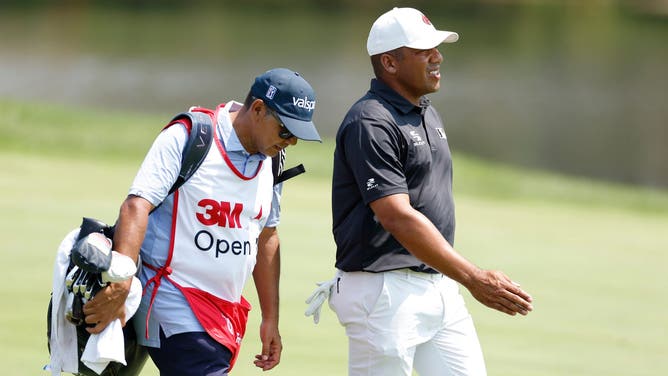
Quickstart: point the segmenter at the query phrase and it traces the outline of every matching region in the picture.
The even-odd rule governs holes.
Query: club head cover
[[[111,240],[101,233],[97,232],[92,232],[77,241],[71,251],[71,258],[75,265],[87,272],[92,273],[101,273],[108,270],[111,266],[112,256],[111,248],[112,244]]]
[[[76,240],[80,240],[86,236],[90,234],[95,232],[100,233],[106,233],[110,227],[105,223],[99,220],[92,218],[87,217],[83,217],[82,222],[80,226],[80,231]],[[106,237],[112,238],[110,235]]]

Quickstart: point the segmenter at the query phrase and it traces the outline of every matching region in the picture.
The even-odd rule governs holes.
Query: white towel
[[[71,323],[65,319],[65,311],[67,307],[66,303],[68,294],[64,284],[67,268],[69,265],[69,255],[72,247],[79,233],[79,227],[69,233],[63,240],[59,246],[55,261],[52,284],[52,293],[51,334],[49,341],[51,354],[49,368],[54,376],[59,376],[61,372],[78,373],[77,342],[76,327]]]
[[[88,367],[99,375],[112,360],[126,365],[125,354],[124,339],[121,321],[117,318],[99,334],[92,334],[87,342],[85,349],[80,360]],[[125,306],[125,313],[127,318],[132,317],[140,304],[142,292],[142,287],[139,279],[133,277],[132,285]]]
[[[78,373],[77,344],[76,326],[65,319],[65,313],[67,305],[68,292],[65,288],[66,271],[69,264],[69,255],[79,233],[78,228],[69,233],[60,244],[56,258],[52,286],[51,336],[49,340],[51,352],[50,363],[46,368],[55,376],[59,376],[61,372]],[[126,364],[123,332],[121,322],[117,319],[104,329],[101,333],[90,336],[81,359],[84,364],[95,372],[100,374],[111,360]],[[136,311],[141,300],[142,289],[140,281],[134,276],[131,289],[125,304],[126,319],[131,318]],[[114,257],[122,258],[127,256],[114,253]],[[122,274],[128,271],[124,271],[115,274]]]

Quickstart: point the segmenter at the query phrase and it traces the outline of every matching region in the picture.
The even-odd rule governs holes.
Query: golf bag
[[[66,275],[74,275],[77,282],[73,285],[66,281],[67,289],[71,292],[79,286],[85,286],[81,291],[73,293],[72,307],[68,307],[66,317],[69,322],[76,326],[77,359],[80,359],[90,336],[86,329],[87,325],[84,320],[83,304],[90,299],[105,285],[102,281],[102,272],[108,269],[111,253],[107,256],[102,253],[94,254],[82,254],[81,249],[87,246],[82,244],[90,234],[99,233],[109,239],[113,238],[114,228],[98,220],[90,218],[84,218],[73,248],[70,254]],[[148,355],[146,349],[140,346],[137,341],[137,337],[130,319],[123,329],[126,366],[117,362],[110,362],[100,375],[105,376],[135,376],[139,374],[147,359]],[[50,340],[52,332],[52,322],[53,296],[47,310],[47,344],[50,352]],[[83,362],[79,361],[77,376],[97,376],[98,374],[86,366]]]

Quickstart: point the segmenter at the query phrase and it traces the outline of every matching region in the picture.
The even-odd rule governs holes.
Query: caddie
[[[261,312],[260,334],[262,346],[253,363],[264,371],[274,368],[280,361],[282,345],[279,329],[279,239],[276,227],[280,218],[281,184],[274,186],[271,158],[300,140],[321,141],[312,119],[317,101],[312,86],[299,74],[286,68],[275,68],[256,77],[244,102],[229,101],[213,109],[195,108],[190,110],[207,114],[213,122],[214,141],[203,162],[188,181],[172,194],[168,193],[179,172],[181,153],[187,138],[190,123],[186,117],[176,121],[161,132],[148,152],[121,207],[113,241],[114,250],[141,261],[140,279],[144,288],[142,302],[133,320],[140,343],[148,348],[149,355],[163,376],[212,375],[227,375],[235,363],[246,327],[249,304],[241,293],[251,273],[256,286]],[[115,318],[123,317],[122,305],[128,293],[128,284],[116,283],[102,290],[83,307],[87,322],[95,325],[88,332],[98,333]]]

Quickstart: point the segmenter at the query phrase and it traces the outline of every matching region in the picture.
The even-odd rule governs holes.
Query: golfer
[[[442,120],[425,95],[440,89],[443,58],[437,47],[441,44],[458,41],[458,33],[437,30],[423,13],[413,8],[394,8],[375,20],[368,36],[367,48],[375,76],[367,93],[353,105],[343,120],[336,137],[332,191],[333,233],[337,247],[336,258],[337,275],[331,288],[330,305],[345,328],[349,341],[349,375],[410,376],[414,368],[420,376],[469,375],[486,375],[486,368],[474,325],[458,289],[458,283],[466,287],[477,300],[489,307],[511,315],[525,315],[532,310],[531,297],[502,272],[481,270],[454,250],[455,216],[452,188],[452,163],[447,136]]]

